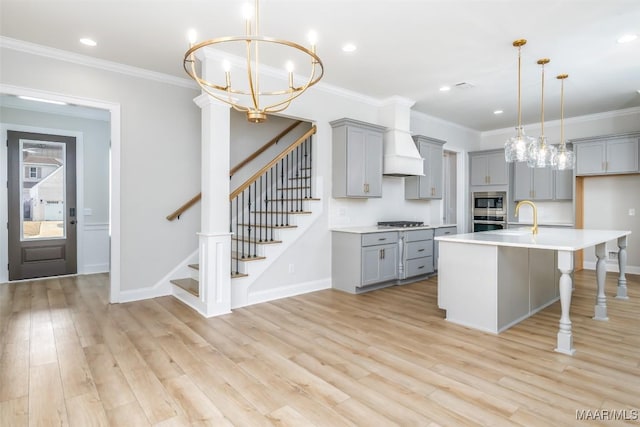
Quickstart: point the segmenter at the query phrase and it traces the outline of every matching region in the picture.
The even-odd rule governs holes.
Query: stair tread
[[[254,239],[243,238],[237,237],[232,237],[232,240],[237,241],[260,244],[278,244],[283,242],[280,240],[265,240],[261,241]]]
[[[231,277],[232,279],[237,278],[248,277],[248,274],[236,272],[232,272],[231,275]]]
[[[189,264],[188,267],[196,270],[199,270],[199,264]]]
[[[239,223],[241,224],[237,224],[237,226],[244,226],[256,228],[267,228],[280,229],[297,228],[297,225],[271,225],[253,224],[249,224]]]
[[[272,213],[277,215],[280,214],[311,214],[314,212],[308,211],[277,211],[279,212],[273,211],[274,212],[266,211],[253,211],[250,213],[263,214],[270,214]]]
[[[305,201],[319,201],[322,199],[316,198],[290,198],[286,199],[268,199],[269,202],[282,201],[296,201],[300,200]]]
[[[254,256],[245,254],[245,255],[244,259],[239,253],[234,251],[231,255],[232,259],[246,262],[250,261],[254,261],[263,260],[267,258],[264,256],[260,256],[256,255]]]
[[[182,279],[175,279],[171,280],[171,283],[185,290],[193,295],[197,297],[199,296],[199,283],[197,280],[190,278],[184,278]]]

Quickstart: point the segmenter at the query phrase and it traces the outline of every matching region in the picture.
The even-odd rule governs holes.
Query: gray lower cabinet
[[[446,227],[442,227],[436,228],[434,233],[434,237],[437,237],[447,235],[453,235],[457,234],[457,226],[448,226]],[[434,271],[438,269],[439,245],[439,241],[433,240],[433,249]]]
[[[636,173],[640,171],[640,152],[639,148],[640,138],[638,135],[622,135],[620,136],[611,136],[594,138],[590,140],[586,140],[575,141],[574,145],[576,156],[576,175],[580,176],[587,175],[621,174],[630,173]]]
[[[399,264],[398,251],[398,231],[363,233],[354,233],[333,231],[332,236],[332,286],[337,289],[356,294],[394,284],[398,278],[398,268]]]
[[[333,148],[332,153],[332,197],[369,198],[382,197],[383,136],[384,127],[349,119],[341,119],[330,123],[333,128],[332,135]]]
[[[401,279],[407,279],[431,273],[434,271],[433,245],[434,229],[422,229],[420,230],[404,231],[400,233],[403,244],[403,261],[402,266]]]

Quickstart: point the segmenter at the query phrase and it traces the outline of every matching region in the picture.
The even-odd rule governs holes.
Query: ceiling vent
[[[467,82],[459,82],[454,85],[455,88],[460,89],[466,90],[476,87],[472,84]]]

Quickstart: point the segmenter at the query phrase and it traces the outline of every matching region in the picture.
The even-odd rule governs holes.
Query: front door
[[[15,280],[71,274],[77,273],[76,234],[76,141],[74,137],[41,134],[27,132],[7,131],[8,157],[8,240],[9,280]]]

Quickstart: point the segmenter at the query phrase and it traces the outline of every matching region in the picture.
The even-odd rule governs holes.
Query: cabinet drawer
[[[452,235],[458,234],[457,233],[457,227],[440,227],[442,228],[437,228],[435,231],[435,236]]]
[[[416,241],[433,239],[434,233],[434,229],[423,229],[419,230],[405,231],[405,242],[412,242]]]
[[[362,235],[362,246],[382,245],[383,244],[396,243],[398,240],[398,232],[382,232],[380,233],[368,233]]]
[[[407,261],[406,266],[407,270],[406,275],[407,278],[419,275],[426,274],[430,273],[434,271],[433,264],[433,256],[427,256],[427,257],[412,259]]]
[[[423,241],[411,242],[406,243],[406,259],[421,258],[421,257],[432,256],[433,252],[433,240],[421,240]]]

